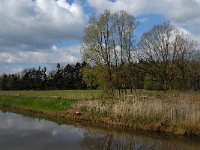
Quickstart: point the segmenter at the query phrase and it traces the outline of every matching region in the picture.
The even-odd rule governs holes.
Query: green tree
[[[93,68],[99,69],[98,74],[101,79],[98,80],[100,85],[102,86],[107,93],[112,93],[115,88],[119,89],[126,86],[128,82],[130,88],[132,89],[132,81],[130,80],[127,82],[126,79],[130,79],[132,79],[128,77],[131,77],[133,72],[131,66],[132,61],[133,39],[133,30],[135,29],[136,23],[134,17],[125,12],[121,11],[116,13],[111,13],[107,9],[105,12],[99,15],[93,15],[90,20],[85,30],[83,49],[82,52],[84,61],[85,61]]]

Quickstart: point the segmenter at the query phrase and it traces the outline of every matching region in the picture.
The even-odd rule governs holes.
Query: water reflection
[[[119,133],[112,133],[108,134],[103,131],[99,130],[95,131],[93,129],[90,131],[85,132],[83,141],[82,142],[82,146],[86,148],[87,149],[109,150],[113,149],[118,150],[147,150],[145,149],[152,150],[161,150],[159,149],[166,150],[199,150],[200,148],[200,144],[196,138],[196,141],[195,141],[187,139],[178,140],[173,138],[171,139],[164,139],[164,137],[159,136],[155,136],[151,137],[151,136],[136,135]]]
[[[23,116],[12,113],[4,113],[0,112],[0,149],[4,150],[41,150],[45,149],[52,150],[54,149],[59,150],[77,150],[81,149],[88,150],[130,150],[134,149],[138,150],[142,149],[157,149],[155,150],[164,149],[176,150],[174,149],[190,150],[194,149],[195,150],[200,149],[200,142],[186,139],[180,140],[168,138],[167,139],[159,136],[148,136],[142,135],[121,133],[89,128],[80,128],[70,125],[59,125],[53,122],[41,119],[37,119]]]

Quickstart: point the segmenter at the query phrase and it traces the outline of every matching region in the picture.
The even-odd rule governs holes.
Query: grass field
[[[13,97],[8,96],[4,96],[3,98],[1,95],[0,100],[0,105],[6,106],[4,105],[6,105],[10,107],[20,107],[30,109],[45,111],[63,111],[65,110],[73,104],[77,102],[77,100],[73,100],[67,99],[69,100],[55,99],[40,98],[22,97],[17,97],[11,96]]]
[[[79,99],[77,100],[86,99],[97,99],[102,98],[102,94],[103,94],[102,90],[49,90],[47,91],[0,91],[0,96],[11,96],[30,97],[50,98],[73,99]],[[199,101],[200,103],[200,92],[195,92],[189,91],[185,92],[179,91],[166,91],[168,92],[160,91],[153,91],[141,90],[137,90],[132,93],[132,95],[128,90],[128,93],[126,94],[122,94],[119,98],[118,93],[116,90],[116,95],[117,99],[123,100],[130,99],[146,97],[151,100],[152,99],[161,99],[159,100],[168,99],[172,99],[176,98],[181,99],[181,100],[186,98],[188,100],[195,101]]]
[[[13,96],[28,97],[32,97],[49,98],[53,98],[70,99],[79,99],[77,100],[84,99],[92,99],[97,98],[101,96],[102,92],[101,90],[50,90],[48,91],[0,91],[0,96]]]

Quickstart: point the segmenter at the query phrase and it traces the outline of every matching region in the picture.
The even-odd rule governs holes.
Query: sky
[[[140,37],[143,33],[148,31],[156,24],[168,21],[182,29],[191,37],[200,42],[200,0],[0,0],[0,74],[7,73],[16,73],[21,71],[26,68],[36,68],[45,66],[50,70],[56,67],[57,62],[63,64],[81,62],[81,56],[80,51],[83,35],[83,31],[91,14],[95,12],[100,13],[107,9],[111,10],[113,12],[124,10],[136,17],[139,22],[139,25],[136,30],[136,37]]]

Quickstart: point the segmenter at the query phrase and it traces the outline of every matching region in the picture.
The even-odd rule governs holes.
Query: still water
[[[200,139],[192,139],[180,137],[174,137],[155,135],[149,135],[138,133],[124,133],[120,132],[97,129],[89,128],[84,128],[71,125],[60,125],[51,121],[29,117],[13,113],[7,113],[0,112],[0,150],[80,150],[78,149],[85,150],[133,150],[131,149],[137,150],[150,149],[157,150],[161,149],[163,150],[167,149],[172,150],[200,150]]]

